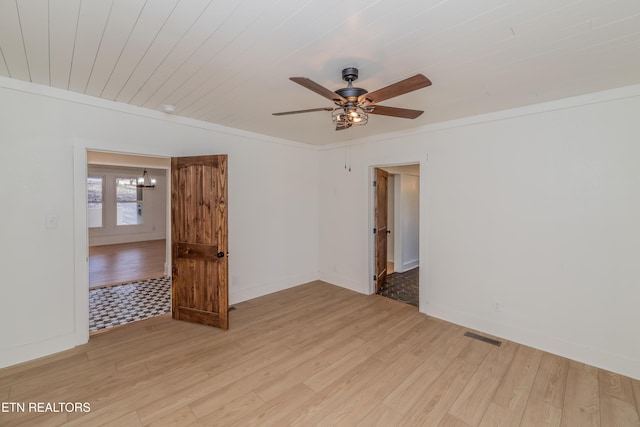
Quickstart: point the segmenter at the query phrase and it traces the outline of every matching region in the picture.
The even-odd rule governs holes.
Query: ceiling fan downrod
[[[359,97],[369,92],[364,89],[352,86],[352,83],[358,79],[358,69],[354,67],[350,67],[342,70],[342,79],[347,82],[347,87],[339,89],[334,92],[351,102],[356,102]],[[338,103],[338,105],[342,105],[342,103]]]

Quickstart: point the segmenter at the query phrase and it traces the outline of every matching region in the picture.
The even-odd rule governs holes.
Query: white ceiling
[[[309,144],[325,144],[586,93],[640,83],[640,0],[243,0],[0,0],[0,75],[157,110],[165,104],[174,104],[179,115]],[[328,111],[275,118],[273,112],[333,106],[330,101],[287,79],[291,76],[307,77],[332,90],[343,87],[340,71],[351,66],[361,69],[357,86],[372,91],[417,73],[423,73],[433,81],[433,86],[380,103],[384,105],[426,110],[417,120],[372,116],[366,126],[335,132]]]

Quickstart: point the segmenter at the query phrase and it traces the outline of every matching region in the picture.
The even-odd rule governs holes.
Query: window
[[[103,177],[88,177],[87,181],[88,197],[88,228],[99,228],[103,226]]]
[[[116,190],[117,220],[115,225],[134,225],[143,223],[143,192],[142,188],[137,188],[137,178],[129,177],[124,178],[115,178]]]

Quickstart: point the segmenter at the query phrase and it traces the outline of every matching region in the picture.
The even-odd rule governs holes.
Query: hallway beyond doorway
[[[419,267],[418,267],[402,273],[395,272],[387,276],[386,282],[380,289],[378,294],[398,301],[418,307],[419,305]]]

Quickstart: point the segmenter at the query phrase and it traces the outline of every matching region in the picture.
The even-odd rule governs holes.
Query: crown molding
[[[149,119],[171,123],[182,126],[200,129],[263,142],[307,150],[317,151],[318,147],[309,144],[283,139],[203,121],[179,116],[145,108],[73,92],[62,89],[0,76],[0,88],[42,96],[111,111],[119,112]]]
[[[640,84],[638,84],[581,95],[535,104],[478,115],[470,116],[458,119],[435,123],[403,131],[392,132],[319,146],[321,151],[337,149],[343,149],[346,145],[351,147],[376,142],[384,142],[416,135],[421,135],[451,129],[514,118],[539,114],[589,105],[636,97],[640,97]]]

